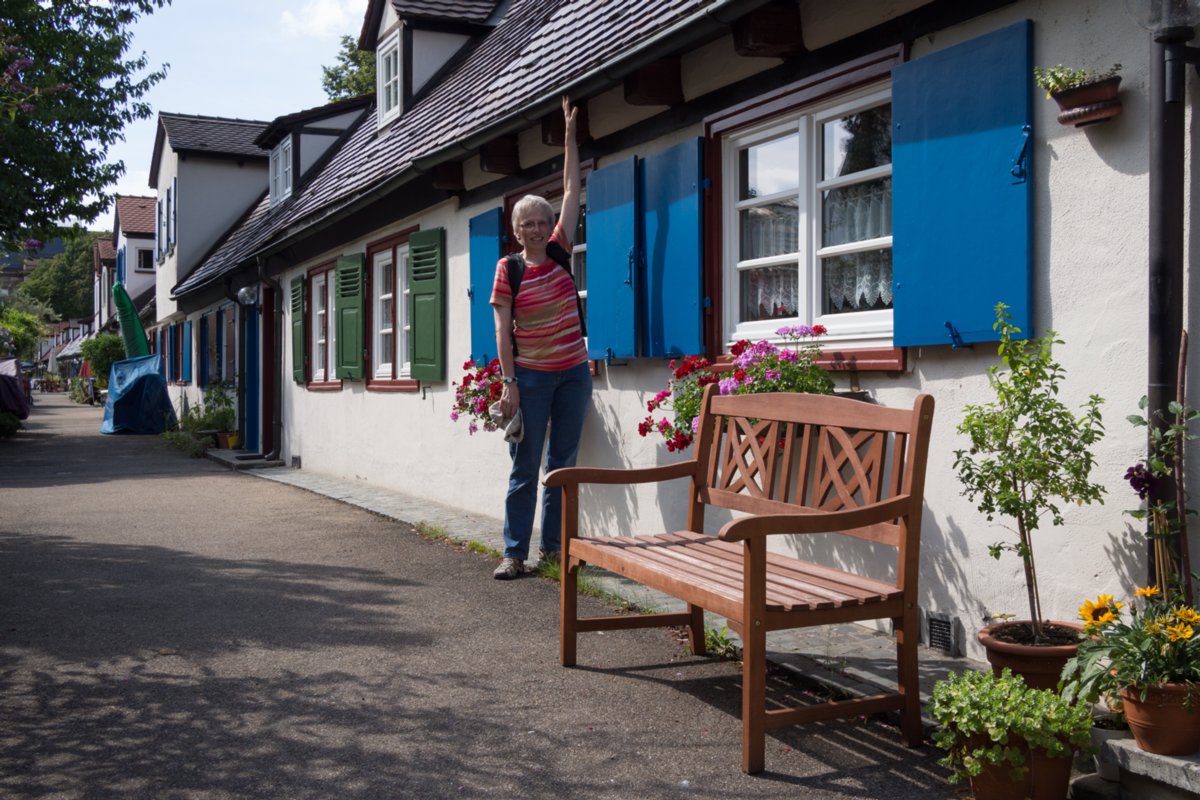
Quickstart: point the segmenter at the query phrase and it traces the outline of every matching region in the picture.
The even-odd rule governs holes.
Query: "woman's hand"
[[[562,103],[564,118],[564,134],[566,142],[575,142],[576,136],[576,130],[577,108],[571,105],[569,96],[564,94],[562,97]]]
[[[502,393],[500,399],[500,407],[503,414],[507,419],[513,417],[519,407],[519,390],[516,383],[508,383],[503,386]]]

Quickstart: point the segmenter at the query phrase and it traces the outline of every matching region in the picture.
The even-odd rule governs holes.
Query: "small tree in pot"
[[[1008,550],[1022,558],[1030,616],[1031,644],[1048,644],[1041,607],[1032,535],[1047,516],[1054,526],[1064,524],[1060,504],[1102,502],[1103,487],[1089,480],[1095,462],[1091,449],[1103,436],[1099,396],[1092,395],[1076,415],[1058,397],[1065,370],[1052,356],[1053,345],[1062,343],[1052,331],[1041,339],[1020,339],[1005,305],[997,304],[995,329],[1000,335],[998,351],[1002,363],[989,369],[989,382],[996,398],[987,403],[967,406],[957,431],[970,439],[970,448],[955,451],[955,469],[965,494],[990,521],[997,515],[1009,518],[1015,527],[1016,541],[992,544],[988,553],[997,560]]]

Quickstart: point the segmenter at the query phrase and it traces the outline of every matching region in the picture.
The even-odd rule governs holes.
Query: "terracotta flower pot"
[[[1123,108],[1118,95],[1121,76],[1114,76],[1103,80],[1097,81],[1057,92],[1050,95],[1060,107],[1060,113],[1057,118],[1061,124],[1081,127],[1106,121],[1119,114]]]
[[[992,665],[994,674],[999,675],[1004,667],[1008,667],[1015,674],[1023,678],[1028,687],[1040,689],[1056,689],[1066,661],[1076,655],[1079,644],[1042,646],[1019,644],[1001,640],[997,635],[1002,629],[1031,624],[1027,621],[1007,621],[988,626],[979,632],[978,639],[985,649],[988,661]],[[1050,624],[1082,632],[1082,626],[1070,622],[1046,621]]]
[[[1062,800],[1066,797],[1070,781],[1073,759],[1071,755],[1051,758],[1042,750],[1028,751],[1023,739],[1014,739],[1012,744],[1025,751],[1025,770],[1021,779],[1014,781],[1011,776],[1011,766],[1007,764],[995,765],[989,764],[984,766],[980,774],[971,779],[971,787],[975,800],[1012,800],[1019,797],[1031,798],[1035,800]]]
[[[1139,747],[1148,752],[1162,755],[1179,756],[1190,755],[1200,750],[1200,686],[1193,684],[1162,684],[1148,688],[1144,701],[1139,690],[1130,688],[1123,689],[1120,694],[1129,726]],[[1192,708],[1188,709],[1184,703],[1190,693],[1192,697]]]

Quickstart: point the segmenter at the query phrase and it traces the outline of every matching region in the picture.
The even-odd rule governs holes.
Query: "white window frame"
[[[892,235],[826,248],[820,246],[822,192],[842,184],[892,175],[892,164],[855,174],[853,179],[838,178],[821,182],[821,124],[847,114],[890,103],[891,84],[850,93],[727,135],[721,140],[723,177],[722,224],[724,232],[723,272],[724,296],[723,321],[726,346],[740,339],[776,341],[776,329],[791,324],[822,324],[829,330],[824,342],[846,348],[892,345],[893,315],[892,309],[830,314],[821,313],[822,281],[820,266],[823,257],[892,247]],[[761,197],[746,201],[739,200],[739,152],[746,147],[768,141],[793,132],[799,133],[800,160],[799,189],[797,195],[800,237],[797,252],[739,262],[739,210],[774,198]],[[799,260],[798,316],[740,323],[740,270]],[[789,191],[779,197],[792,196]]]
[[[137,248],[135,251],[135,261],[134,272],[154,272],[154,263],[153,252],[148,248]],[[143,253],[147,255],[147,266],[144,267],[141,265]]]
[[[292,175],[292,140],[289,133],[272,151],[270,158],[270,184],[269,189],[270,205],[274,206],[291,195],[293,186]]]
[[[311,362],[311,382],[318,383],[335,381],[336,332],[334,302],[335,284],[335,270],[331,268],[313,274],[310,283],[311,287],[309,327]],[[322,345],[326,351],[323,361],[319,356]]]
[[[378,125],[381,127],[400,115],[402,102],[402,64],[400,42],[400,31],[397,30],[377,46],[377,75]]]
[[[374,253],[371,267],[373,271],[371,283],[372,327],[371,335],[372,371],[373,378],[383,380],[407,378],[411,370],[411,363],[408,357],[411,327],[407,312],[410,293],[407,284],[409,244],[402,243]],[[382,310],[384,300],[392,300],[392,317],[386,320]],[[391,294],[381,292],[385,275],[391,275]],[[392,338],[392,347],[390,353],[383,345],[384,337],[390,334]]]

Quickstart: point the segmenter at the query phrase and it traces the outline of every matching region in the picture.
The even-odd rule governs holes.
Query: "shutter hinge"
[[[973,345],[964,343],[959,332],[950,321],[946,321],[944,324],[950,336],[952,349],[973,349]]]
[[[631,247],[628,252],[627,265],[627,276],[624,282],[626,286],[632,286],[632,280],[634,268],[635,254],[635,248]]]
[[[1022,138],[1019,146],[1013,158],[1010,171],[1014,179],[1013,183],[1022,183],[1026,181],[1027,173],[1026,154],[1031,133],[1031,126],[1027,124],[1022,127]]]
[[[473,287],[468,287],[467,292],[468,300],[473,301],[474,299],[474,292]]]
[[[707,178],[702,178],[701,183],[701,188],[706,191],[710,190],[712,187],[711,179]]]

